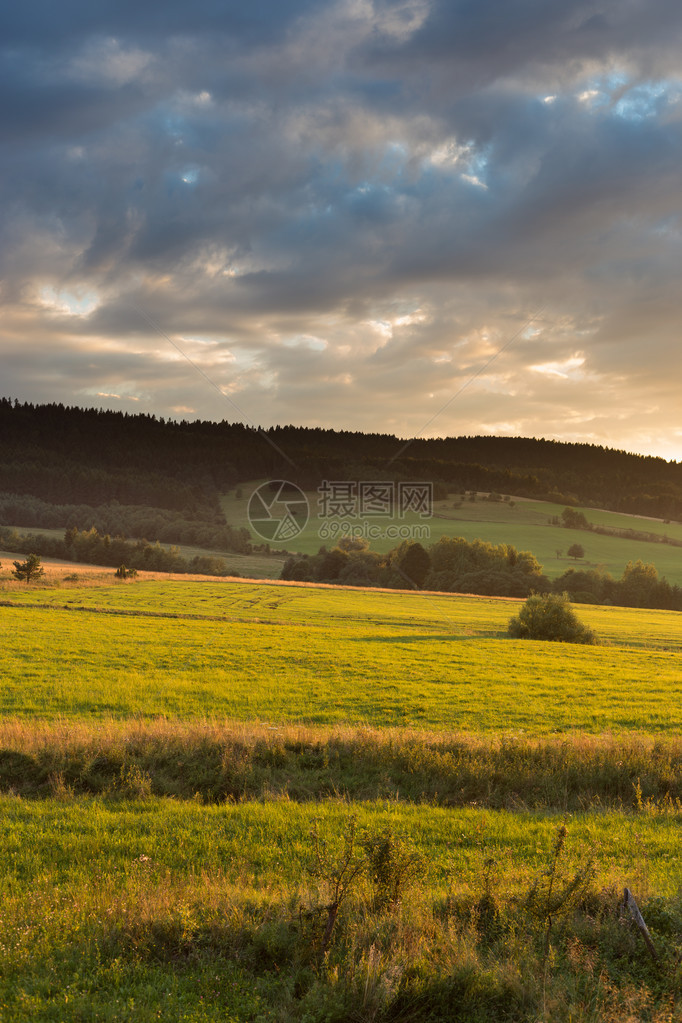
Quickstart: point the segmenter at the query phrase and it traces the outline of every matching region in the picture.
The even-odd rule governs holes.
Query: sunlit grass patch
[[[215,1020],[354,1018],[362,1008],[370,1014],[411,1012],[411,1020],[488,1019],[503,1011],[509,1018],[532,1021],[542,1010],[543,994],[537,981],[544,929],[524,907],[535,878],[548,866],[560,816],[472,810],[453,811],[380,802],[347,805],[343,801],[304,806],[284,801],[211,807],[158,799],[111,803],[88,799],[57,803],[1,799],[0,844],[4,894],[0,930],[3,958],[0,1002],[11,1020],[98,1018],[124,1020],[167,1018]],[[673,970],[662,979],[641,954],[637,934],[619,922],[619,891],[625,882],[638,894],[662,960],[671,966],[676,952],[676,903],[670,856],[677,856],[677,819],[613,814],[573,816],[557,875],[559,884],[594,856],[596,873],[588,899],[559,920],[552,932],[553,959],[544,998],[556,1006],[551,1018],[574,1019],[582,1000],[591,999],[603,1013],[625,989],[645,991],[653,1009],[678,990]],[[351,811],[361,834],[393,833],[426,859],[428,882],[413,877],[398,904],[376,910],[366,878],[350,891],[323,963],[319,963],[311,921],[329,892],[312,874],[310,832],[316,821],[326,841],[331,862],[340,855]],[[481,916],[484,876],[492,870],[488,886],[498,906],[495,922]],[[589,984],[584,965],[592,959],[595,983]],[[583,992],[575,990],[581,967]]]
[[[0,606],[0,659],[4,682],[0,696],[2,716],[223,718],[317,724],[345,723],[484,731],[662,731],[682,727],[682,657],[678,613],[608,608],[581,608],[581,616],[606,644],[592,649],[510,640],[504,633],[517,602],[447,595],[379,593],[242,583],[148,582],[64,591],[27,587],[8,596],[9,606]]]
[[[22,586],[4,591],[0,605],[0,801],[1,945],[0,1020],[223,1021],[486,1021],[663,1020],[680,989],[679,831],[682,781],[679,614],[581,606],[580,614],[603,640],[599,648],[513,641],[504,634],[517,601],[225,582],[149,580],[122,584]],[[342,903],[327,947],[320,945],[331,902],[329,878],[310,872],[313,828],[325,843],[332,876],[352,818],[357,820],[359,850],[393,848],[427,867],[408,876],[398,896],[381,899],[365,871]],[[559,825],[569,829],[556,874],[560,892],[592,856],[597,876],[552,922],[526,906],[534,881],[547,869]],[[647,961],[638,933],[619,914],[624,884],[636,892],[664,968]]]

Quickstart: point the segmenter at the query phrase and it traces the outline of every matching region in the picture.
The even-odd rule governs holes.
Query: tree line
[[[211,522],[199,517],[187,518],[180,512],[171,509],[142,505],[123,505],[116,502],[94,507],[88,504],[52,504],[39,498],[23,494],[0,494],[0,522],[18,524],[28,528],[89,529],[93,527],[100,533],[139,539],[152,538],[162,543],[191,545],[223,551],[249,553],[251,549],[250,533],[246,529],[233,527],[220,520],[221,516],[214,515]]]
[[[94,526],[85,531],[74,528],[66,531],[63,538],[31,533],[21,534],[7,527],[0,527],[0,547],[21,553],[34,554],[89,564],[118,568],[123,565],[130,569],[185,574],[201,574],[221,576],[239,576],[238,572],[230,569],[222,558],[208,555],[196,556],[190,559],[183,557],[177,547],[162,547],[158,541],[153,544],[145,540],[129,541],[123,538],[100,534]]]
[[[644,530],[597,524],[589,521],[583,512],[571,507],[565,507],[560,516],[551,516],[548,520],[550,524],[572,529],[584,530],[601,535],[615,536],[625,539],[653,543],[661,543],[673,546],[682,547],[682,540],[667,535]]]
[[[281,579],[370,587],[426,590],[524,598],[534,593],[567,593],[574,602],[682,610],[682,588],[660,577],[655,566],[638,561],[627,563],[620,580],[605,572],[570,569],[552,582],[543,572],[541,565],[532,553],[518,550],[511,545],[442,537],[427,549],[417,541],[405,541],[385,555],[371,551],[365,540],[344,537],[333,550],[322,546],[316,555],[291,556],[283,565]]]
[[[380,554],[370,550],[365,540],[344,537],[331,551],[323,546],[315,556],[289,557],[282,569],[281,578],[302,581],[326,582],[349,585],[405,589],[409,588],[523,597],[537,590],[547,590],[550,585],[534,555],[529,552],[520,552],[511,545],[442,537],[427,550],[419,542],[406,540],[387,554]]]
[[[322,480],[428,480],[450,491],[474,490],[498,492],[666,518],[682,518],[682,464],[586,444],[571,444],[537,439],[471,436],[452,438],[415,439],[408,445],[391,435],[284,426],[261,429],[228,422],[180,421],[94,409],[69,408],[59,404],[38,405],[0,400],[0,491],[32,495],[49,503],[97,506],[108,504],[147,505],[181,512],[185,519],[225,524],[218,497],[240,482],[255,479],[288,479],[306,489],[316,488]]]

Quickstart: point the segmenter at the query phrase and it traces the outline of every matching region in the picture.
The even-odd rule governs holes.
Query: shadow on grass
[[[470,634],[451,634],[439,635],[429,634],[416,636],[412,635],[348,637],[348,642],[373,643],[414,643],[426,641],[435,642],[466,642],[477,639],[498,638],[506,638],[507,632],[489,630],[491,631],[480,631]]]

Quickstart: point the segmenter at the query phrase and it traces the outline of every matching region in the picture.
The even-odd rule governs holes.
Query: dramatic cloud
[[[0,172],[3,241],[0,252],[2,393],[22,399],[113,407],[187,417],[239,419],[257,424],[294,423],[431,435],[496,432],[584,440],[682,459],[682,431],[677,382],[682,372],[678,278],[682,252],[682,8],[671,0],[323,0],[143,4],[28,1],[5,11],[0,22],[0,86],[4,96]]]

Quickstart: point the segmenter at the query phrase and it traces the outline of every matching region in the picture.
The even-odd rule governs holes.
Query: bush
[[[579,621],[569,602],[568,595],[564,594],[532,594],[526,601],[518,615],[509,620],[508,633],[513,638],[544,640],[590,644],[594,644],[598,641],[593,631]]]
[[[414,851],[405,847],[404,843],[396,837],[390,827],[376,835],[366,837],[362,842],[367,860],[367,872],[373,889],[375,909],[380,910],[396,904],[409,884],[415,882],[424,874],[426,865],[422,856]]]
[[[136,569],[130,569],[126,568],[126,566],[122,564],[117,569],[114,574],[116,578],[124,580],[136,577],[137,573]]]
[[[214,556],[202,555],[193,557],[189,564],[189,569],[191,573],[216,576],[225,576],[230,574],[226,563],[224,559]]]

